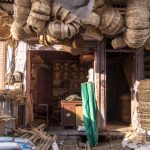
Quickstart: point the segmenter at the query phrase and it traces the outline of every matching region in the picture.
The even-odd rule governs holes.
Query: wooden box
[[[67,127],[71,127],[75,128],[76,126],[76,107],[77,105],[81,105],[81,101],[61,101],[61,122],[62,128]]]

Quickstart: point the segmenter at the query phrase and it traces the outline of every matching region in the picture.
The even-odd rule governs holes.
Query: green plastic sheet
[[[87,138],[87,140],[89,144],[89,145],[94,146],[98,144],[98,134],[97,117],[97,106],[95,96],[94,84],[91,82],[85,82],[87,83],[82,83],[81,86],[82,105],[83,109],[84,122],[85,126],[85,130]]]

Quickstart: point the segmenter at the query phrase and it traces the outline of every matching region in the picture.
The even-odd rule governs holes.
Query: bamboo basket
[[[126,17],[126,23],[125,23],[128,28],[133,29],[137,29],[139,30],[142,29],[140,30],[144,29],[148,29],[150,24],[148,19],[137,17],[129,16],[131,17]]]
[[[26,35],[23,29],[22,30],[22,25],[17,22],[13,22],[11,26],[11,29],[10,30],[12,35],[15,40],[21,40],[26,38]]]
[[[86,25],[91,25],[97,28],[99,26],[100,22],[100,16],[97,14],[93,12],[91,12],[89,16],[85,18],[83,22],[85,26]]]
[[[35,19],[43,21],[48,21],[50,18],[50,16],[39,14],[31,11],[29,15],[33,17]]]
[[[121,49],[126,47],[127,45],[123,39],[122,37],[118,37],[118,38],[113,39],[111,43],[113,48],[116,49]]]
[[[37,33],[44,33],[45,31],[46,21],[36,19],[31,16],[28,16],[27,23],[28,26],[32,26],[32,29]]]
[[[25,7],[26,8],[30,8],[31,6],[31,0],[15,0],[14,3],[19,6]]]
[[[125,14],[127,18],[133,16],[131,17],[135,17],[149,19],[149,10],[145,7],[138,7],[134,6],[134,7],[127,8],[126,14]]]
[[[138,88],[139,91],[143,90],[147,90],[147,93],[150,89],[150,79],[143,79],[145,80],[141,80]],[[149,93],[150,93],[150,92],[149,91]]]
[[[101,22],[99,28],[101,32],[107,35],[114,35],[118,34],[121,30],[122,27],[123,29],[123,19],[119,11],[117,11],[113,9],[109,9],[107,10],[106,10],[102,13],[101,18]]]
[[[50,15],[51,9],[50,5],[43,3],[39,1],[36,1],[32,3],[32,5],[31,10],[36,13],[39,14],[45,15],[48,16]]]
[[[87,29],[86,30],[84,34],[88,36],[93,37],[93,38],[99,40],[97,41],[102,41],[104,37],[100,32],[99,30],[94,27],[90,26],[85,28]]]

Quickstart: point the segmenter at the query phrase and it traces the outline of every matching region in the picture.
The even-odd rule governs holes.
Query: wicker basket
[[[127,46],[122,37],[118,37],[118,38],[113,39],[111,43],[113,48],[116,49],[121,49],[126,47]]]
[[[149,20],[144,18],[134,17],[130,16],[132,17],[126,17],[126,26],[131,29],[138,29],[136,30],[142,29],[140,30],[145,29],[149,28],[150,22],[149,24]]]
[[[31,10],[36,13],[48,16],[50,15],[51,9],[50,5],[42,3],[43,2],[36,1],[32,3],[32,5]]]
[[[14,3],[19,6],[25,7],[26,8],[30,8],[31,6],[31,0],[15,0]]]
[[[44,33],[45,31],[45,29],[46,21],[36,19],[31,16],[28,16],[27,23],[27,25],[32,27],[33,30],[37,33]]]
[[[119,11],[117,11],[113,9],[107,9],[109,10],[105,10],[102,14],[101,18],[101,22],[99,28],[101,32],[107,35],[115,35],[119,33],[123,27],[123,18]]]
[[[84,34],[88,36],[93,37],[93,38],[99,40],[97,41],[102,41],[104,37],[100,32],[99,30],[94,27],[90,26],[92,27],[87,27],[85,33]]]
[[[85,18],[83,22],[85,26],[86,25],[91,25],[97,28],[99,26],[100,22],[100,16],[97,14],[93,12],[91,12],[89,16]]]
[[[61,39],[61,25],[62,25],[61,21],[58,20],[54,20],[56,21],[49,22],[48,26],[48,30],[47,33],[52,37],[56,39]]]
[[[150,79],[143,79],[145,80],[141,80],[140,83],[139,88],[138,86],[139,91],[143,90],[147,90],[147,93],[149,89],[150,90]],[[150,91],[148,92],[150,93]]]
[[[30,12],[30,14],[29,15],[33,17],[35,19],[44,21],[48,21],[50,18],[50,16],[39,14],[34,12]]]
[[[20,24],[17,22],[13,22],[11,27],[11,31],[10,29],[12,35],[14,39],[19,40],[25,39],[26,37],[26,35],[23,29],[22,28],[22,24]]]

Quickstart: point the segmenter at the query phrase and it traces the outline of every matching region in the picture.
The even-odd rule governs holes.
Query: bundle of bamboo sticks
[[[48,150],[52,148],[53,141],[54,142],[58,141],[57,140],[57,136],[56,135],[52,136],[48,134],[48,133],[44,131],[45,127],[45,124],[43,124],[35,128],[30,129],[32,130],[22,129],[18,129],[17,128],[16,133],[20,135],[21,138],[24,138],[29,140],[36,146],[36,150]]]

